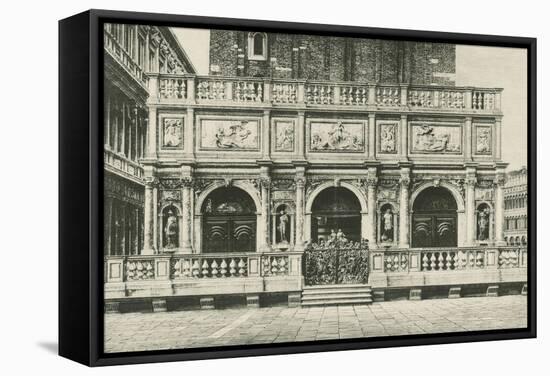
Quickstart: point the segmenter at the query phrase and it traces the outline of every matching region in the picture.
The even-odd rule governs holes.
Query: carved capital
[[[505,183],[505,175],[503,174],[498,174],[496,175],[495,176],[493,183],[494,181],[494,185],[495,184],[499,186],[503,186]]]
[[[296,185],[297,188],[302,189],[305,187],[306,181],[305,177],[301,176],[297,176],[299,177],[295,177],[294,181]]]
[[[376,187],[378,184],[378,178],[375,176],[368,176],[363,182],[364,186],[369,187]]]
[[[194,181],[193,177],[189,176],[185,177],[184,176],[181,180],[181,183],[182,187],[187,188],[193,188],[194,186]]]
[[[261,188],[266,189],[270,189],[271,187],[272,182],[271,178],[267,177],[260,177],[259,181],[260,185]]]
[[[467,175],[465,179],[465,182],[467,185],[474,186],[477,184],[477,177],[474,175]]]
[[[156,177],[146,177],[144,180],[145,186],[148,188],[153,188],[158,187],[159,183],[159,179]]]

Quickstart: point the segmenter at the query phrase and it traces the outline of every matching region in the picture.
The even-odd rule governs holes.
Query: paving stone
[[[489,298],[485,297],[412,301],[396,301],[378,302],[371,305],[302,308],[271,307],[254,309],[254,315],[246,315],[251,310],[239,309],[183,311],[148,313],[105,313],[105,352],[116,352],[173,349],[234,345],[306,341],[426,333],[441,333],[459,331],[526,327],[527,323],[527,296],[516,295]]]

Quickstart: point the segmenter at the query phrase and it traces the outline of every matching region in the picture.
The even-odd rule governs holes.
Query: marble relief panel
[[[411,149],[413,153],[435,153],[444,154],[448,153],[453,154],[458,154],[462,152],[462,133],[460,125],[452,125],[434,124],[421,122],[417,122],[412,124],[411,129]]]
[[[379,152],[386,154],[393,154],[397,153],[398,122],[385,122],[379,122]]]
[[[275,151],[282,152],[293,152],[295,143],[294,128],[295,130],[294,121],[292,120],[275,120]]]
[[[174,148],[183,148],[183,125],[184,121],[183,118],[178,118],[166,117],[162,119],[162,147],[167,149]]]
[[[475,126],[475,150],[476,154],[491,154],[492,150],[492,134],[490,126]]]
[[[236,151],[259,150],[259,120],[255,119],[200,119],[200,148],[206,150],[219,150]]]
[[[335,122],[321,121],[311,121],[309,125],[310,135],[309,150],[313,152],[363,152],[365,143],[364,136],[364,124],[360,122],[347,122],[339,121]]]

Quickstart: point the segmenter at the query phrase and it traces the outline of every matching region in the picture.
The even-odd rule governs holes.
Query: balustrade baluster
[[[238,269],[238,271],[240,276],[245,276],[246,272],[246,264],[242,258],[241,258],[238,264],[239,271]]]
[[[222,259],[222,261],[220,265],[220,274],[222,277],[226,277],[227,271],[227,266],[228,266],[225,259]]]
[[[236,272],[237,274],[236,266],[237,268],[237,264],[233,258],[232,258],[229,265],[230,268],[229,273],[230,271],[230,276],[235,276]]]
[[[209,273],[209,266],[206,260],[206,258],[203,262],[202,266],[202,270],[201,273],[203,277],[207,277]]]
[[[215,259],[214,259],[212,263],[211,264],[211,271],[212,277],[217,277],[219,271],[218,270],[219,265],[218,264]]]

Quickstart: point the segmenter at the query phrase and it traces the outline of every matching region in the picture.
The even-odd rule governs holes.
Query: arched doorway
[[[311,237],[313,242],[327,241],[332,236],[344,236],[347,240],[357,241],[361,241],[361,206],[359,201],[353,192],[343,187],[330,187],[320,192],[315,198],[312,205]]]
[[[234,252],[251,252],[255,251],[256,238],[256,208],[253,200],[244,190],[234,187],[222,187],[216,189],[209,194],[204,201],[201,210],[203,214],[203,253]]]
[[[429,187],[422,191],[415,200],[413,206],[412,231],[412,247],[453,247],[457,246],[457,204],[451,192],[442,187]]]

